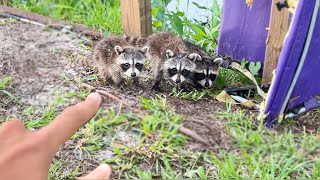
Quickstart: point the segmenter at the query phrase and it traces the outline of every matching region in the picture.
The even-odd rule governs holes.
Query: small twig
[[[214,129],[211,128],[210,125],[209,125],[206,123],[200,120],[195,120],[189,119],[185,121],[193,122],[201,124],[206,127],[213,132],[214,132]]]
[[[178,125],[175,125],[175,127],[178,127],[179,132],[190,137],[199,142],[208,146],[210,146],[210,143],[209,143],[200,136],[195,132],[189,129],[182,126],[179,127]]]
[[[82,83],[82,87],[83,86],[89,89],[95,90],[96,88],[88,84],[84,83]]]
[[[208,146],[210,146],[210,144],[195,132],[189,129],[182,126],[174,125],[178,128],[179,132],[190,137],[199,142]],[[97,90],[95,87],[85,83],[82,83],[83,86],[90,89],[94,90],[100,94],[108,97],[116,101],[117,101],[126,106],[130,106],[128,104],[116,96],[113,95],[105,91],[101,90]]]
[[[124,101],[118,97],[114,95],[112,95],[112,94],[102,90],[97,90],[95,91],[102,95],[106,96],[116,101],[117,101],[126,106],[129,106],[129,104],[128,104]]]
[[[109,98],[119,102],[124,105],[127,106],[129,106],[126,102],[122,100],[118,97],[108,92],[103,90],[99,90],[92,86],[88,84],[84,83],[82,83],[83,86],[90,89],[94,90],[100,94],[104,96],[109,97]]]

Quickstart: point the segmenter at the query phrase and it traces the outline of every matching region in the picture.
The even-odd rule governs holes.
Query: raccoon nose
[[[132,72],[131,75],[131,77],[136,77],[136,73],[134,72]]]
[[[206,82],[205,85],[205,87],[209,87],[209,82]]]
[[[178,79],[177,78],[176,83],[180,83],[181,81],[182,80]]]

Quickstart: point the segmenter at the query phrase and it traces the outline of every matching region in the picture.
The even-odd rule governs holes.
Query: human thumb
[[[109,179],[111,175],[112,171],[110,166],[106,164],[102,164],[100,165],[95,169],[87,175],[82,177],[76,178],[79,179]]]

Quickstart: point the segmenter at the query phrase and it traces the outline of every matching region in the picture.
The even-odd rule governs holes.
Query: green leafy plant
[[[16,97],[6,89],[9,85],[10,86],[12,79],[11,77],[6,77],[2,79],[0,79],[0,96],[3,95],[7,96],[9,99],[17,103],[20,103],[18,99],[16,98],[18,97]],[[0,103],[1,105],[3,102]]]
[[[261,62],[257,61],[259,62],[252,62],[246,61],[244,58],[240,63],[241,67],[244,68],[248,68],[248,69],[253,76],[257,76],[259,71],[260,71],[261,67]]]
[[[110,32],[114,34],[120,34],[122,31],[120,9],[120,2],[117,0],[52,0],[29,0],[25,1],[21,0],[13,0],[11,6],[43,15],[61,19],[76,23],[84,24],[102,31],[106,33]]]
[[[153,0],[152,17],[153,15],[153,27],[155,31],[171,31],[177,33],[181,37],[186,39],[190,39],[200,46],[204,48],[211,54],[215,49],[217,44],[217,40],[220,26],[221,14],[221,9],[218,4],[217,0],[214,0],[211,8],[203,6],[196,2],[192,2],[193,5],[202,10],[207,11],[211,13],[211,17],[206,21],[200,21],[196,19],[191,19],[186,16],[188,12],[184,12],[179,10],[179,1],[175,11],[168,10],[167,6],[172,0],[165,0],[167,1],[159,0]],[[187,5],[189,9],[190,0],[188,1]]]
[[[210,96],[212,95],[212,92],[210,90],[194,91],[189,92],[185,92],[182,90],[178,90],[177,88],[173,88],[171,95],[175,97],[179,97],[181,98],[190,100],[197,101]]]

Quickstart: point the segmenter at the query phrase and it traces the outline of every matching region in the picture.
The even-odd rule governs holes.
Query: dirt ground
[[[86,38],[73,33],[69,33],[40,27],[35,25],[28,24],[7,19],[0,19],[0,78],[10,76],[14,79],[12,85],[8,90],[19,99],[21,105],[8,101],[5,97],[0,97],[2,102],[0,108],[0,123],[8,119],[15,117],[25,120],[26,118],[21,111],[33,106],[36,111],[34,115],[41,116],[41,111],[45,109],[57,96],[65,94],[67,91],[79,89],[77,81],[89,72],[78,63],[83,61],[91,52],[82,46],[88,42]],[[175,110],[175,112],[184,116],[184,126],[191,129],[205,139],[211,144],[216,144],[216,147],[208,147],[200,143],[193,141],[187,142],[187,149],[199,151],[224,149],[228,149],[231,143],[230,138],[226,131],[225,125],[223,121],[217,119],[214,114],[218,112],[222,112],[226,110],[225,104],[215,101],[211,98],[207,98],[197,101],[187,100],[175,97],[168,96],[168,105]],[[132,105],[138,104],[139,96],[149,97],[155,95],[149,92],[151,81],[145,81],[141,82],[144,88],[128,87],[123,90],[119,90],[111,86],[103,86],[99,81],[93,81],[89,83],[96,87],[103,87],[103,89],[125,100]],[[293,129],[301,130],[303,126],[312,132],[319,131],[319,113],[311,111],[305,116],[304,121],[291,125]],[[63,147],[57,156],[64,157],[70,162],[71,169],[78,159],[73,156],[69,156],[70,151]],[[85,172],[95,167],[97,163],[88,157],[81,168]],[[80,100],[75,97],[67,103],[62,103],[57,107],[61,109]],[[108,107],[117,103],[112,101],[104,101],[102,107]],[[100,156],[109,156],[107,151],[101,152]],[[64,147],[69,146],[72,141],[68,141]],[[317,126],[313,126],[316,122]],[[281,125],[278,129],[282,129]]]
[[[1,51],[0,56],[0,73],[1,77],[10,76],[14,79],[10,92],[20,99],[21,106],[9,106],[13,103],[6,104],[4,107],[0,107],[0,119],[6,119],[7,116],[19,116],[21,110],[34,105],[38,109],[45,108],[53,99],[55,94],[63,93],[67,90],[78,89],[74,83],[66,83],[66,79],[75,79],[79,74],[80,67],[74,68],[71,67],[71,61],[85,56],[88,52],[78,45],[82,42],[74,35],[68,35],[61,32],[43,28],[38,26],[18,22],[8,19],[0,19],[0,47]]]
[[[67,91],[80,89],[76,81],[88,72],[80,64],[90,52],[81,46],[87,42],[87,39],[73,33],[67,33],[7,19],[0,19],[0,47],[1,51],[0,56],[0,78],[11,76],[13,79],[12,85],[8,90],[19,99],[21,105],[11,102],[4,102],[5,98],[1,97],[3,102],[0,108],[0,122],[16,117],[24,120],[27,118],[23,115],[22,111],[32,106],[36,111],[34,116],[40,116],[42,111],[58,96],[66,93]],[[214,147],[208,149],[228,148],[230,141],[226,133],[224,124],[213,116],[214,112],[224,111],[226,105],[208,99],[204,99],[196,102],[173,97],[168,97],[168,105],[178,113],[184,115],[184,126],[193,130],[209,142],[218,145]],[[140,96],[149,97],[155,95],[149,91],[150,81],[142,81],[143,88],[131,87],[121,90],[115,88],[111,86],[103,86],[103,89],[125,100],[132,105],[137,104]],[[191,150],[207,150],[208,148],[200,143],[189,141],[186,147]],[[68,156],[68,151],[63,149],[57,154],[66,158],[71,162],[76,162],[77,158]],[[80,100],[75,98],[67,104],[62,102],[57,108],[61,109]],[[87,163],[89,170],[97,165],[88,158]],[[104,101],[103,106],[104,108],[116,103],[111,101]],[[101,83],[93,80],[90,84],[96,87],[102,87]]]

